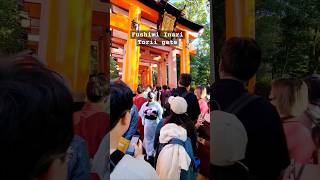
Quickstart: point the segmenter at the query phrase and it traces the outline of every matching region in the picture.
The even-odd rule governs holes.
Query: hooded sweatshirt
[[[158,157],[156,168],[157,174],[159,175],[160,179],[161,180],[179,180],[180,178],[181,169],[188,170],[191,162],[191,160],[188,154],[183,146],[176,144],[169,144],[165,146],[164,146],[160,153]],[[183,141],[187,141],[187,131],[182,127],[172,123],[168,123],[170,124],[167,124],[161,128],[160,135],[159,139],[160,143],[167,143],[172,139],[174,138],[179,139]]]

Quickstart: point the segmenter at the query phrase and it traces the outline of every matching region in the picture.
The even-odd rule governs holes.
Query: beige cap
[[[175,96],[170,96],[168,100],[169,104],[170,104],[170,108],[174,113],[178,114],[182,114],[187,112],[187,107],[188,105],[185,99],[179,96],[173,97]]]

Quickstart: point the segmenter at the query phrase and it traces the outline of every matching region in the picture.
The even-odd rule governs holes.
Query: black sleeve
[[[194,94],[190,93],[185,97],[187,98],[185,98],[188,104],[187,113],[192,120],[195,121],[197,120],[199,115],[200,115],[200,108],[199,103],[197,98]]]
[[[278,176],[282,170],[284,170],[290,163],[288,151],[287,144],[284,132],[279,116],[276,110],[270,103],[265,100],[261,99],[256,103],[252,103],[247,107],[239,114],[239,118],[243,124],[247,131],[248,139],[246,154],[246,161],[250,170],[255,174],[260,177],[264,176],[268,173],[269,179]]]

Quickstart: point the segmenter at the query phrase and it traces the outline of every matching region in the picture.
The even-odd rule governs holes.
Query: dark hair
[[[160,96],[161,86],[157,86],[156,89],[156,101],[159,101],[160,100]]]
[[[120,80],[116,80],[116,81],[110,83],[110,110],[110,114],[111,124],[110,122],[111,128],[110,127],[111,131],[125,114],[125,112],[131,109],[133,105],[133,95],[132,91],[125,83]]]
[[[304,79],[308,87],[309,101],[311,103],[315,103],[319,104],[320,103],[316,101],[320,101],[320,75],[316,74],[314,74],[309,76]]]
[[[178,125],[181,126],[186,129],[187,133],[187,136],[191,139],[194,152],[195,152],[196,148],[196,144],[197,138],[195,132],[195,127],[194,123],[186,113],[182,114],[178,114],[174,113],[171,109],[171,112],[169,116],[164,120],[164,125],[169,123],[173,123]]]
[[[64,152],[65,154],[73,137],[72,118],[72,96],[59,75],[40,64],[35,57],[29,55],[19,57],[13,62],[11,58],[7,59],[11,62],[0,78],[0,136],[1,146],[0,151],[1,167],[0,179],[33,179],[47,172],[53,160],[59,158],[64,160]]]
[[[138,85],[137,89],[137,93],[140,94],[144,92],[144,90],[142,86],[140,85]]]
[[[192,79],[190,74],[189,74],[184,73],[180,75],[179,78],[179,84],[185,87],[189,87],[191,83]]]
[[[168,88],[168,86],[167,85],[163,85],[162,88],[163,90],[167,90]]]
[[[251,38],[247,38],[233,37],[226,41],[222,49],[221,58],[221,63],[223,67],[225,72],[243,81],[247,81],[254,76],[258,69],[260,65],[261,61],[261,50],[259,46],[255,40]]]
[[[194,87],[191,87],[189,91],[193,93],[194,93],[195,89]]]
[[[108,95],[108,83],[107,79],[104,74],[100,74],[98,75],[91,75],[87,84],[86,91],[87,97],[89,101],[94,102],[94,103],[99,102]]]

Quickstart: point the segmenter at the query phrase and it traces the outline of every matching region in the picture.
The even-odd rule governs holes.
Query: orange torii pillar
[[[141,77],[141,80],[140,80],[143,87],[145,87],[147,85],[146,78],[147,77],[146,70],[147,69],[143,68],[142,73],[140,77]]]
[[[168,64],[169,76],[168,78],[169,82],[168,84],[170,88],[176,88],[177,86],[177,67],[176,58],[177,50],[173,49],[172,49],[169,54],[168,57]]]
[[[243,1],[235,0],[229,0],[225,1],[226,8],[225,12],[226,22],[226,39],[236,36],[239,37],[250,37],[255,38],[255,0],[241,0]],[[250,92],[254,92],[255,82],[256,82],[256,78],[255,77],[250,80],[248,85],[248,89]]]
[[[75,101],[83,101],[86,84],[89,74],[89,70],[91,37],[92,5],[92,0],[53,0],[51,1],[43,1],[41,12],[40,33],[40,38],[38,55],[45,61],[49,68],[61,74],[64,78],[72,91]]]
[[[182,40],[182,51],[180,59],[180,74],[185,73],[190,73],[190,58],[189,41],[189,34],[186,30],[184,33],[184,36]]]
[[[161,69],[161,68],[160,64],[162,63],[158,63],[157,66],[157,85],[160,85],[161,87],[162,83]]]
[[[149,86],[153,87],[153,80],[152,76],[153,72],[152,70],[152,66],[150,65],[151,66],[147,67],[146,80],[146,85]]]
[[[140,48],[137,43],[136,39],[132,39],[130,36],[131,27],[133,26],[133,21],[138,24],[140,24],[141,18],[141,9],[135,5],[131,4],[129,10],[129,24],[128,39],[125,45],[126,47],[126,52],[123,67],[123,74],[122,78],[125,83],[134,91],[136,91],[138,84],[139,65],[140,59]]]
[[[163,85],[167,85],[167,67],[165,59],[165,54],[162,54],[161,57],[160,68],[161,66],[160,70],[161,74],[160,72],[161,76],[161,82],[158,84]]]

